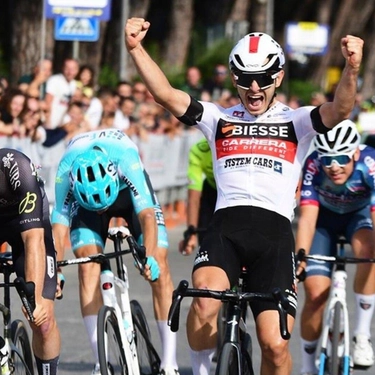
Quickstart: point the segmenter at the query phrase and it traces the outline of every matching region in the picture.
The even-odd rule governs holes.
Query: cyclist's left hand
[[[306,275],[306,269],[305,271],[306,266],[306,262],[305,261],[301,261],[297,263],[296,276],[296,277],[299,283],[305,281]]]
[[[150,256],[146,258],[146,263],[144,273],[143,275],[147,281],[155,281],[159,278],[160,274],[160,269],[158,263],[154,257]]]
[[[33,324],[37,325],[35,326],[40,326],[47,321],[48,316],[47,311],[43,305],[44,304],[37,303],[34,311],[33,312],[33,317],[34,319]],[[29,320],[28,314],[27,313],[24,307],[22,307],[23,312],[27,320]]]
[[[63,297],[63,293],[62,293],[65,282],[65,278],[62,272],[60,271],[58,271],[57,278],[57,283],[55,297],[57,299],[62,299]]]

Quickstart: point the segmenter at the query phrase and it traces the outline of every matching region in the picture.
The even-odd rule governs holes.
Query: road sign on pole
[[[93,42],[99,40],[99,30],[100,24],[98,19],[92,18],[86,18],[64,17],[59,17],[55,19],[55,39],[65,41],[80,41]]]

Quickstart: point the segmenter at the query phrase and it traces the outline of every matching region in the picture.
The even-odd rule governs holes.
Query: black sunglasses
[[[255,81],[256,81],[260,89],[264,89],[272,85],[277,77],[277,73],[271,74],[268,73],[250,74],[242,72],[234,72],[236,79],[237,86],[238,86],[245,89],[249,89],[254,80]]]

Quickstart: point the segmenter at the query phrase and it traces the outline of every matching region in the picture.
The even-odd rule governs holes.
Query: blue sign
[[[79,18],[94,18],[103,21],[107,21],[110,19],[111,5],[111,0],[44,0],[46,18],[52,18],[52,19],[60,17]]]
[[[80,41],[93,42],[99,40],[99,30],[100,22],[98,19],[90,18],[61,17],[60,17],[55,19],[55,39],[65,41]]]

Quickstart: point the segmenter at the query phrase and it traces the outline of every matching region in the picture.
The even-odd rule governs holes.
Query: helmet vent
[[[87,175],[89,182],[95,181],[95,176],[93,170],[94,169],[90,166],[88,167],[87,168]]]
[[[235,60],[236,58],[237,63],[243,67],[245,67],[243,62],[241,58],[237,53],[236,55],[234,55]]]
[[[88,201],[86,195],[82,193],[80,193],[81,198],[86,204]]]
[[[77,179],[81,184],[82,182],[82,178],[80,169],[78,169],[77,174]]]
[[[101,177],[104,177],[106,174],[106,172],[102,164],[99,164],[100,174],[101,172]]]
[[[98,194],[93,194],[92,196],[96,204],[97,203],[101,203],[100,199],[100,195]]]

